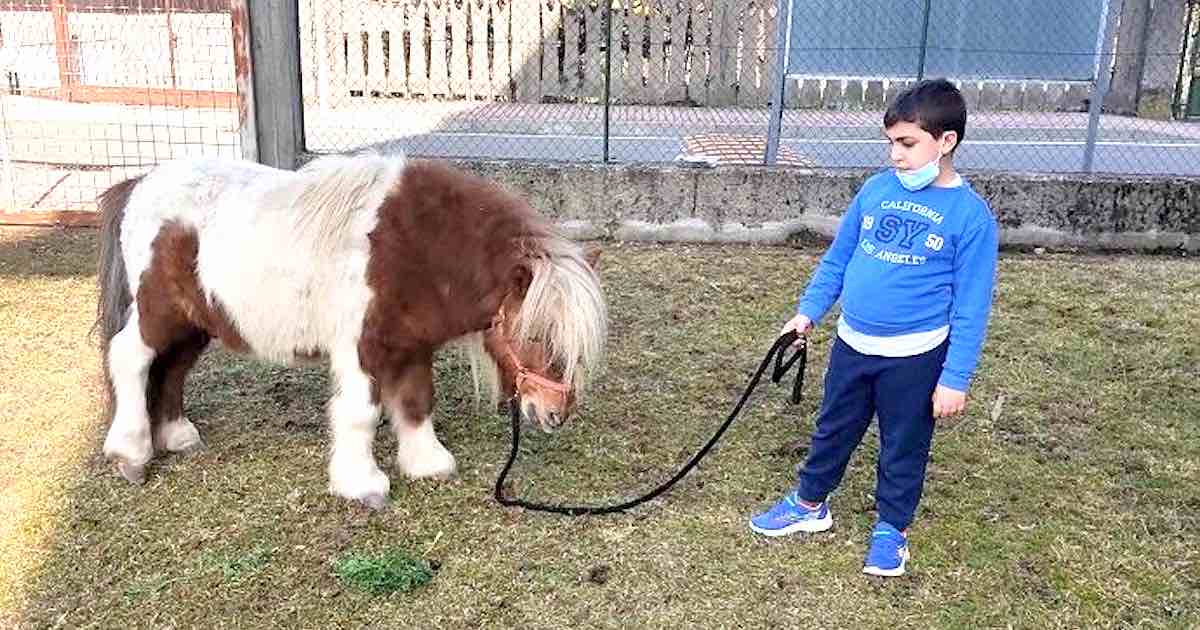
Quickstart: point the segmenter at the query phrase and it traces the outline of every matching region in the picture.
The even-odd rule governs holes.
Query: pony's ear
[[[510,279],[513,291],[518,295],[523,297],[532,281],[532,271],[526,264],[519,264],[514,267],[510,273]]]
[[[598,269],[598,262],[602,252],[601,248],[597,245],[592,244],[586,247],[584,251],[584,259],[592,269]]]

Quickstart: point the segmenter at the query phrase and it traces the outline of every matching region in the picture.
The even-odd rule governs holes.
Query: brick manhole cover
[[[723,165],[735,164],[750,165],[762,165],[766,147],[766,136],[750,136],[715,133],[708,133],[684,136],[684,155],[691,161],[698,161],[707,158]],[[777,151],[777,164],[781,165],[813,168],[819,166],[814,160],[786,146],[780,145]]]

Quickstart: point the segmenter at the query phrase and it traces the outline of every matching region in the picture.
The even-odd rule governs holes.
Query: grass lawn
[[[750,533],[744,521],[788,488],[806,447],[830,344],[830,318],[816,336],[803,403],[788,405],[788,388],[765,384],[715,451],[671,493],[626,515],[574,519],[501,508],[491,500],[491,485],[509,449],[507,418],[475,406],[465,363],[452,354],[439,358],[437,429],[461,465],[456,481],[409,483],[393,473],[392,507],[376,514],[333,498],[325,492],[327,378],[320,368],[286,369],[262,365],[219,350],[208,352],[190,380],[186,408],[208,445],[203,452],[157,460],[143,488],[127,485],[99,458],[97,351],[87,336],[95,306],[93,231],[0,230],[0,536],[0,627],[138,628],[231,627],[529,627],[858,627],[892,621],[903,627],[1199,627],[1200,618],[1200,396],[1200,261],[1155,257],[1005,254],[989,340],[966,415],[938,427],[923,504],[912,532],[911,575],[888,582],[859,574],[871,522],[877,437],[872,429],[832,501],[835,529],[814,536],[767,540]],[[820,249],[608,244],[601,265],[613,320],[607,371],[569,429],[550,437],[527,431],[513,486],[526,499],[595,503],[627,498],[671,475],[715,430],[767,348],[820,255]],[[377,442],[377,457],[390,473],[394,443],[385,429]]]

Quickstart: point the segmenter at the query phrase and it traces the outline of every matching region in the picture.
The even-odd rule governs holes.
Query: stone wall
[[[831,237],[848,202],[870,172],[732,166],[703,169],[675,167],[575,165],[501,162],[466,163],[469,168],[518,190],[577,238],[695,242],[785,243],[808,233]],[[1002,243],[1008,246],[1200,252],[1200,180],[1189,179],[1023,174],[966,174],[971,184],[992,206],[1002,229]]]

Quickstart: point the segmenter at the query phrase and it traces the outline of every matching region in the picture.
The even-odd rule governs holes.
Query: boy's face
[[[900,121],[884,130],[890,144],[890,160],[896,168],[904,170],[918,169],[950,153],[957,142],[957,134],[954,130],[945,132],[939,137],[935,137],[915,123],[904,121]]]

